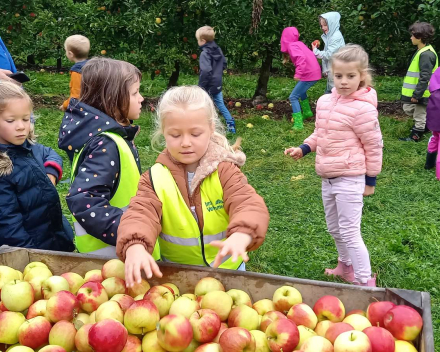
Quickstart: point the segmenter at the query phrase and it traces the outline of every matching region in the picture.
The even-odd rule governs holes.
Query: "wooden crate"
[[[347,312],[354,309],[366,310],[369,304],[377,300],[389,300],[397,304],[403,304],[413,307],[422,315],[424,324],[422,332],[416,344],[419,352],[434,352],[434,343],[430,301],[430,293],[398,289],[371,288],[335,283],[301,279],[265,274],[180,265],[165,263],[159,263],[163,275],[161,279],[153,278],[148,281],[153,285],[167,282],[171,282],[177,285],[182,293],[193,292],[195,285],[201,278],[209,276],[219,279],[224,285],[227,290],[233,288],[243,290],[249,294],[253,302],[266,298],[271,299],[275,290],[282,285],[293,285],[301,292],[304,302],[313,306],[317,299],[325,295],[335,295],[343,302]],[[6,265],[22,271],[28,263],[38,261],[46,264],[55,276],[68,272],[74,272],[83,276],[88,270],[100,269],[105,262],[111,258],[99,256],[39,250],[34,250],[2,246],[0,250],[0,265]]]

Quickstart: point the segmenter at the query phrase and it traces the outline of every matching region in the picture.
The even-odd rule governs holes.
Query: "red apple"
[[[102,282],[102,283],[107,293],[109,298],[110,298],[117,294],[126,294],[128,290],[127,290],[126,286],[125,281],[117,277],[111,277],[106,279]]]
[[[93,270],[91,270],[86,273],[84,277],[86,283],[88,282],[95,281],[101,283],[104,279],[102,276],[102,271],[97,269]]]
[[[78,290],[85,282],[84,280],[79,274],[71,272],[69,272],[61,275],[62,277],[66,279],[69,285],[69,291],[74,294],[76,294]]]
[[[243,328],[237,327],[232,327],[234,328],[229,328],[223,332],[220,338],[219,343],[221,347],[222,351],[235,352],[254,352],[256,348],[256,342],[254,337],[250,332]]]
[[[176,298],[180,297],[180,291],[176,285],[172,283],[166,283],[161,285],[164,286],[170,290],[173,294],[175,299],[178,299]]]
[[[187,297],[183,296],[181,296],[176,299],[172,304],[169,311],[169,314],[179,314],[184,316],[189,319],[191,315],[195,312],[200,309],[200,306],[198,302]]]
[[[131,335],[128,335],[126,343],[122,352],[142,352],[142,344],[139,338],[135,336]]]
[[[34,302],[34,292],[32,287],[30,283],[23,281],[17,280],[13,280],[5,284],[1,290],[1,300],[4,306],[10,311],[17,312],[21,312],[30,307]]]
[[[118,278],[125,281],[125,263],[118,259],[111,259],[104,264],[102,268],[102,275],[103,279],[106,279],[114,277]]]
[[[387,330],[391,332],[394,337],[399,340],[411,341],[416,339],[420,332],[422,328],[423,324],[423,320],[419,313],[414,309],[408,306],[402,305],[398,305],[393,308],[387,312],[383,320],[384,322],[384,326]]]
[[[334,350],[332,345],[328,340],[323,337],[319,336],[313,336],[305,341],[302,345],[301,350],[301,352],[333,352]],[[351,351],[355,352],[355,350]],[[348,349],[347,352],[349,351]]]
[[[194,292],[196,296],[203,296],[212,291],[225,291],[225,289],[222,283],[218,280],[214,278],[210,277],[206,277],[204,278],[203,278],[196,284]]]
[[[272,352],[291,352],[295,349],[299,342],[299,331],[296,325],[291,320],[287,319],[280,319],[273,322],[267,327],[266,332],[269,347]]]
[[[300,292],[295,288],[291,286],[282,286],[275,291],[273,297],[273,302],[276,310],[281,312],[285,314],[289,311],[292,306],[299,303],[302,303],[302,297]]]
[[[287,318],[293,321],[297,325],[302,325],[307,327],[313,330],[315,329],[318,322],[318,318],[311,307],[304,303],[300,303],[291,307],[287,314]]]
[[[218,333],[215,338],[214,338],[212,342],[219,343],[219,338],[220,340],[221,335],[224,331],[228,329],[228,325],[227,324],[222,322]]]
[[[148,291],[150,289],[150,285],[145,279],[141,279],[141,283],[139,283],[135,282],[133,286],[128,288],[128,295],[129,295],[134,298],[135,297],[139,295],[145,295]]]
[[[39,350],[39,352],[66,352],[66,351],[63,347],[55,345],[47,345]]]
[[[325,337],[325,335],[327,331],[334,323],[329,320],[324,320],[320,322],[319,322],[314,330],[317,334],[319,336]]]
[[[340,322],[332,325],[327,331],[325,335],[326,340],[327,339],[333,344],[338,336],[343,333],[349,331],[351,331],[356,330],[350,324],[342,322]]]
[[[78,291],[77,298],[80,303],[82,309],[89,314],[96,310],[104,302],[108,301],[108,297],[107,293],[105,289],[100,282],[91,281],[85,283]]]
[[[136,334],[134,335],[144,334],[155,329],[158,322],[160,318],[158,309],[153,302],[145,300],[135,301],[126,311],[124,317],[124,324],[130,334]]]
[[[8,310],[0,300],[0,312],[8,311]],[[31,306],[32,308],[32,305]]]
[[[320,45],[320,41],[318,40],[314,40],[312,43],[312,45],[317,47],[318,49]]]
[[[395,352],[395,343],[393,335],[385,329],[380,327],[373,326],[367,328],[363,331],[368,337],[371,343],[372,347],[372,352]]]
[[[211,309],[215,311],[219,316],[222,321],[226,321],[231,311],[233,302],[232,298],[224,291],[211,291],[206,294],[203,298],[201,305],[202,309]]]
[[[80,327],[75,336],[75,345],[78,352],[93,352],[93,350],[89,344],[89,340],[88,335],[90,330],[93,326],[95,324],[85,324]]]
[[[286,316],[282,313],[278,311],[270,311],[263,315],[261,321],[260,326],[260,330],[264,332],[265,332],[267,328],[272,322],[277,320],[280,319],[286,319]]]
[[[343,322],[346,323],[350,324],[355,330],[362,331],[366,328],[372,326],[369,320],[365,317],[361,315],[357,314],[352,314],[344,319]]]
[[[150,332],[149,332],[143,337],[142,342],[142,351],[155,352],[167,352],[166,350],[161,347],[157,339],[157,332],[158,331],[154,330]]]
[[[317,316],[319,322],[320,321],[325,320],[329,320],[333,322],[340,322],[344,319],[345,315],[345,308],[342,302],[335,296],[328,295],[322,297],[318,299],[313,308],[313,310]]]
[[[111,319],[107,319],[93,325],[89,332],[88,336],[90,345],[95,352],[121,352],[125,345],[128,337],[128,333],[126,328],[119,322],[115,320]]]
[[[22,324],[18,330],[18,338],[21,345],[36,349],[40,347],[49,343],[49,334],[52,327],[49,321],[45,318],[41,316],[37,316],[37,317],[27,320]]]
[[[38,316],[45,316],[46,312],[47,302],[47,300],[40,300],[33,303],[29,308],[26,317],[26,319],[30,319],[35,317]]]
[[[264,107],[260,104],[256,105],[256,107],[257,110],[262,110],[263,108]]]
[[[275,309],[274,302],[268,299],[263,299],[254,303],[252,307],[254,309],[258,312],[258,314],[262,316],[268,312],[270,311],[274,311]]]
[[[248,330],[256,330],[260,327],[260,322],[258,313],[252,308],[246,305],[241,305],[232,309],[229,315],[228,320],[228,326],[232,328],[233,327],[240,327],[244,328]]]
[[[59,321],[64,320],[71,321],[78,312],[80,308],[80,304],[75,295],[68,291],[59,291],[47,301],[46,308],[46,312],[45,316],[50,322],[55,323]]]
[[[367,335],[360,331],[354,330],[352,331],[345,332],[338,336],[334,344],[334,352],[372,352],[371,343]]]
[[[193,339],[201,343],[205,343],[213,341],[220,329],[221,321],[218,315],[213,310],[207,309],[200,309],[192,314],[189,319],[193,332]]]
[[[63,347],[67,351],[73,351],[75,348],[75,336],[77,331],[73,323],[63,320],[61,320],[54,325],[50,331],[49,336],[49,345],[55,345]]]
[[[210,342],[212,343],[207,343],[202,345],[197,348],[196,348],[194,352],[222,352],[220,345],[218,343]]]
[[[380,301],[378,302],[374,302],[369,305],[367,309],[366,316],[373,326],[377,326],[384,327],[384,324],[383,319],[387,312],[391,309],[395,307],[395,304],[389,301]]]
[[[114,301],[107,301],[100,305],[96,311],[96,314],[95,319],[97,323],[106,319],[113,319],[122,323],[124,322],[124,313],[121,307],[118,302]]]
[[[226,292],[229,294],[233,300],[233,308],[236,306],[242,305],[246,305],[250,307],[252,307],[252,303],[250,298],[248,294],[245,292],[241,290],[236,289],[232,289]]]
[[[193,54],[191,55],[192,59],[196,60],[197,58],[197,54]]]
[[[191,325],[187,318],[179,315],[167,315],[160,320],[157,329],[157,337],[158,341],[162,348],[168,351],[172,352],[176,352],[181,351],[188,347],[191,342],[193,338],[193,330]]]
[[[134,298],[128,295],[124,294],[116,294],[109,300],[115,301],[119,303],[121,307],[124,312],[125,313],[128,308],[135,302]]]
[[[169,314],[170,307],[174,301],[174,295],[169,289],[164,286],[154,286],[145,294],[144,299],[150,301],[154,303],[158,309],[161,318]]]
[[[0,343],[8,344],[10,345],[18,343],[18,335],[17,333],[21,325],[25,322],[25,316],[21,313],[8,311],[0,313]]]

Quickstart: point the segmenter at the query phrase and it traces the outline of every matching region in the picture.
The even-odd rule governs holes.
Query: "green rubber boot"
[[[301,130],[304,128],[303,123],[303,116],[301,112],[297,112],[299,113],[294,113],[292,114],[292,118],[294,122],[293,126],[293,130]]]
[[[310,106],[309,99],[307,98],[301,101],[300,100],[300,104],[302,111],[304,119],[306,119],[312,117],[313,117],[314,114],[313,113]]]

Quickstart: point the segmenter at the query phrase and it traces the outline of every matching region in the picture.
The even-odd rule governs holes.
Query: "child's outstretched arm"
[[[211,81],[212,75],[212,66],[210,60],[210,59],[206,53],[202,51],[201,55],[200,56],[200,63],[199,61],[200,67],[199,86],[208,92]]]
[[[62,159],[52,148],[38,144],[35,146],[40,149],[42,153],[43,159],[43,163],[47,174],[51,181],[55,185],[62,178],[63,172],[63,163]]]

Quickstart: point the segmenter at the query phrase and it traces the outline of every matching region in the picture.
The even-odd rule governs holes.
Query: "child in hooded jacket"
[[[55,186],[62,176],[62,159],[55,151],[34,141],[33,126],[30,120],[32,112],[32,101],[22,88],[12,82],[2,81],[0,85],[0,245],[70,252],[74,250],[73,237],[73,232],[67,220],[62,213],[60,200]]]
[[[334,54],[331,61],[335,84],[332,94],[323,95],[318,101],[315,130],[304,142],[301,146],[288,149],[284,152],[296,160],[316,150],[316,172],[322,179],[322,195],[328,231],[334,238],[339,256],[336,269],[326,269],[324,274],[338,276],[346,281],[365,286],[376,286],[376,278],[372,277],[369,253],[362,239],[360,230],[363,204],[363,197],[374,193],[376,178],[382,168],[382,137],[378,120],[377,101],[376,91],[371,86],[371,76],[369,72],[367,53],[359,45],[347,45]]]
[[[337,12],[329,12],[319,16],[320,25],[323,32],[321,36],[324,43],[324,50],[319,50],[317,44],[312,44],[312,48],[313,52],[318,59],[322,59],[322,70],[324,77],[327,77],[327,84],[325,93],[330,94],[334,85],[333,76],[332,78],[330,61],[332,54],[345,45],[345,42],[342,34],[340,31],[340,21],[341,15]]]
[[[429,140],[426,160],[425,169],[431,169],[436,167],[436,176],[439,181],[440,179],[440,160],[438,157],[438,153],[440,149],[440,69],[438,68],[431,77],[429,85],[429,91],[431,94],[428,101],[427,110],[426,124],[429,130],[432,131],[432,135]]]
[[[157,144],[159,138],[165,140],[166,149],[161,152],[153,166],[142,175],[137,194],[131,201],[129,208],[122,218],[118,231],[117,254],[125,262],[127,287],[141,281],[141,269],[149,279],[153,274],[160,277],[161,273],[151,254],[157,238],[160,246],[160,253],[162,261],[193,265],[243,270],[244,264],[248,259],[246,252],[257,249],[263,242],[268,227],[269,215],[264,201],[248,183],[246,177],[240,170],[245,161],[245,155],[240,151],[235,151],[226,139],[212,101],[206,91],[196,85],[171,88],[162,97],[158,105],[156,123],[157,129],[152,141],[153,146]]]
[[[288,27],[283,30],[281,38],[281,51],[285,56],[285,61],[289,57],[292,62],[295,66],[295,74],[294,79],[298,81],[289,97],[293,112],[292,117],[294,121],[293,129],[303,129],[303,119],[308,118],[313,116],[309,101],[307,94],[307,90],[317,83],[321,78],[321,70],[318,62],[312,51],[302,42],[298,40],[300,35],[296,27]]]

